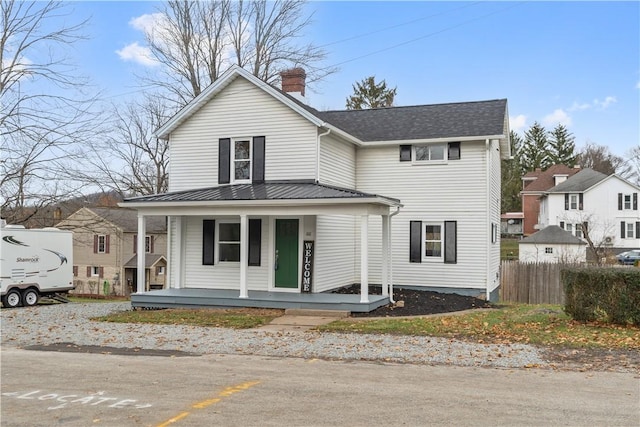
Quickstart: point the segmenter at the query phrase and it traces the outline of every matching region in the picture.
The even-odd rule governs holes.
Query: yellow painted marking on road
[[[222,400],[223,397],[227,397],[238,392],[245,390],[256,385],[260,383],[259,381],[252,381],[250,382],[246,382],[235,386],[227,387],[216,396],[210,399],[204,400],[200,402],[193,404],[191,408],[198,409],[203,409],[218,402]],[[190,414],[190,412],[183,412],[178,415],[168,420],[163,423],[158,425],[157,427],[166,427],[184,418]]]
[[[180,420],[180,419],[184,418],[190,414],[189,412],[182,412],[182,413],[172,418],[157,426],[158,427],[166,427]]]

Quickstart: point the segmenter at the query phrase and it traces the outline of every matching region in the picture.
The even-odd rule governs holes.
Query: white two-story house
[[[639,187],[615,175],[606,175],[591,169],[584,169],[547,191],[541,198],[539,219],[540,229],[554,224],[580,238],[584,238],[585,227],[595,247],[607,248],[613,253],[632,248],[640,248],[640,212],[638,202]]]
[[[139,236],[144,236],[146,217],[169,215],[168,290],[131,296],[133,305],[154,305],[149,298],[172,294],[174,303],[187,294],[199,299],[201,304],[216,304],[216,295],[226,295],[247,305],[267,306],[258,299],[309,299],[347,285],[360,284],[359,305],[371,304],[369,285],[382,285],[382,299],[375,297],[378,305],[388,302],[393,286],[418,288],[495,298],[499,284],[500,160],[509,156],[507,100],[503,99],[486,101],[347,111],[318,111],[304,103],[304,70],[298,69],[283,73],[283,90],[270,86],[239,67],[232,68],[156,132],[170,143],[169,193],[127,199],[122,205],[138,210]]]

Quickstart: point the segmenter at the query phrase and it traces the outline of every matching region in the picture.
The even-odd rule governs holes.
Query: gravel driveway
[[[389,362],[437,364],[515,368],[529,366],[546,366],[545,362],[535,347],[517,344],[507,345],[477,344],[447,339],[427,337],[325,333],[312,331],[300,332],[271,332],[259,330],[238,330],[189,326],[136,324],[123,324],[89,321],[91,317],[105,315],[114,311],[130,309],[130,302],[117,303],[57,304],[15,309],[2,309],[0,313],[2,346],[13,346],[20,347],[61,343],[72,343],[81,346],[85,345],[166,350],[176,350],[205,354],[247,354],[345,360],[377,360]]]

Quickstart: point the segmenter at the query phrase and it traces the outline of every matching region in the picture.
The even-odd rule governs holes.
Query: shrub
[[[561,278],[565,291],[565,312],[574,319],[580,321],[598,321],[607,323],[640,325],[640,270],[632,268],[570,268],[561,271]]]

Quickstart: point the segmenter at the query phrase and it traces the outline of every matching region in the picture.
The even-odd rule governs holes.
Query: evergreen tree
[[[388,89],[384,79],[380,83],[376,84],[375,80],[375,76],[370,76],[353,85],[354,94],[347,98],[345,107],[349,110],[358,110],[365,109],[389,107],[393,105],[394,99],[398,88]]]
[[[521,137],[513,131],[510,131],[510,138],[512,159],[501,160],[501,186],[502,190],[501,201],[501,213],[512,212],[520,212],[522,208],[520,193],[522,186],[522,179],[523,172],[521,168],[520,157],[520,153],[523,142]]]
[[[525,133],[525,136],[521,151],[520,160],[521,166],[523,171],[533,171],[539,168],[543,170],[552,164],[549,155],[549,141],[547,136],[547,132],[543,126],[536,121]]]
[[[564,125],[558,124],[549,134],[549,155],[551,164],[563,164],[572,168],[576,163],[577,159],[577,155],[575,152],[575,138]]]

